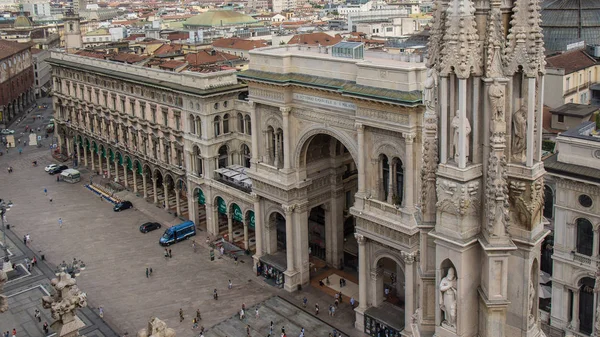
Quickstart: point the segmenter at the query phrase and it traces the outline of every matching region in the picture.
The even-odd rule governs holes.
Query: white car
[[[14,130],[8,129],[2,129],[0,132],[1,134],[6,135],[14,134],[15,132]]]
[[[55,164],[50,164],[45,167],[45,171],[48,172],[57,167],[59,165]]]

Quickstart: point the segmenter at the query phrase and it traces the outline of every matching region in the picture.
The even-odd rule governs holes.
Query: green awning
[[[119,153],[117,153],[117,163],[120,165],[124,164],[123,163],[123,158],[121,154]]]
[[[141,175],[143,174],[143,169],[141,164],[138,160],[136,163],[138,173]]]
[[[130,157],[126,157],[126,161],[127,169],[132,170],[133,165],[131,160]]]
[[[253,211],[249,211],[249,225],[248,223],[249,228],[254,229],[255,229],[255,215]]]
[[[224,200],[220,197],[219,196],[217,200],[218,206],[218,213],[226,215],[227,213],[227,206]]]
[[[206,202],[205,196],[202,190],[198,189],[198,203],[201,205],[205,205],[205,201]]]
[[[90,144],[88,140],[86,139],[84,143],[85,143],[85,148],[90,149]]]
[[[106,158],[106,152],[104,147],[102,147],[101,150],[101,157]]]
[[[110,162],[114,162],[114,153],[111,148],[110,150],[109,148],[109,160]]]
[[[243,214],[240,208],[237,204],[233,204],[233,219],[240,222],[243,222]]]
[[[92,143],[93,151],[94,153],[98,153],[98,147],[96,143],[94,143],[96,142]]]

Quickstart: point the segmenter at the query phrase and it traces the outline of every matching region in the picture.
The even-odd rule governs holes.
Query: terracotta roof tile
[[[212,50],[202,50],[197,53],[189,54],[185,54],[185,60],[192,66],[197,66],[214,64],[219,63],[236,60],[241,60],[241,57],[226,53]]]
[[[213,47],[218,48],[236,49],[243,50],[251,50],[263,47],[268,46],[268,42],[265,40],[246,40],[238,38],[222,38],[212,42]]]
[[[182,45],[163,44],[162,46],[155,50],[154,55],[164,55],[177,54],[181,52],[182,50]]]
[[[342,41],[342,37],[338,33],[336,36],[332,36],[326,33],[320,32],[315,33],[303,34],[294,35],[287,44],[301,44],[314,45],[329,46],[334,45],[341,41]]]
[[[554,68],[564,69],[566,74],[568,74],[593,66],[598,63],[583,50],[573,50],[554,56],[546,57],[547,67]]]
[[[32,43],[21,43],[10,41],[4,40],[0,40],[0,60],[11,56],[22,51],[30,48],[34,44]]]

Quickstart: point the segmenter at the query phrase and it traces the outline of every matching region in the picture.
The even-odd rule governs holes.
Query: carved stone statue
[[[533,282],[533,280],[530,280],[529,285],[529,299],[528,297],[529,320],[530,324],[534,322],[535,316],[535,311],[534,313],[535,307],[535,300],[536,296],[535,295],[535,290],[536,292]]]
[[[460,155],[459,142],[460,128],[460,124],[459,111],[458,111],[452,120],[451,125],[454,130],[453,144],[455,161],[459,162],[457,161]],[[468,118],[465,118],[465,147],[466,157],[468,161],[469,147],[469,136],[471,132],[471,127]]]
[[[505,95],[505,90],[504,85],[499,84],[497,80],[494,80],[493,84],[489,88],[488,94],[490,99],[492,116],[492,120],[498,122],[502,122],[504,119]]]
[[[4,295],[0,295],[0,313],[3,313],[7,311],[8,307],[8,301],[6,296]],[[5,283],[7,282],[8,278],[6,273],[2,270],[0,270],[0,292],[2,291]]]
[[[427,76],[424,84],[423,97],[423,101],[427,108],[431,109],[435,109],[435,90],[437,86],[437,75],[435,69],[429,68],[427,71]]]
[[[527,125],[526,108],[527,107],[523,106],[513,114],[513,132],[512,151],[513,159],[522,162],[524,161],[524,157],[526,144],[526,129]]]
[[[451,328],[455,328],[456,324],[457,312],[457,281],[454,268],[448,268],[447,274],[441,281],[439,287],[440,293],[439,302],[440,308],[443,313],[442,322],[442,326]]]
[[[166,323],[155,317],[152,317],[148,323],[147,328],[142,329],[137,332],[137,337],[175,337],[176,334],[174,330],[170,328],[167,328]]]
[[[42,299],[42,304],[44,308],[51,309],[51,315],[55,320],[50,326],[56,331],[59,337],[69,337],[78,336],[78,330],[86,325],[76,316],[76,309],[86,307],[87,305],[86,294],[81,292],[76,285],[76,280],[66,273],[63,272],[56,278],[51,281],[51,285],[55,289],[55,293],[51,296],[44,296]]]

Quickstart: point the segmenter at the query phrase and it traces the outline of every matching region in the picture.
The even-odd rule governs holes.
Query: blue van
[[[179,241],[184,240],[192,236],[196,235],[196,231],[194,222],[190,221],[185,222],[180,224],[166,229],[165,233],[160,237],[159,242],[161,245],[166,246],[176,243]]]

